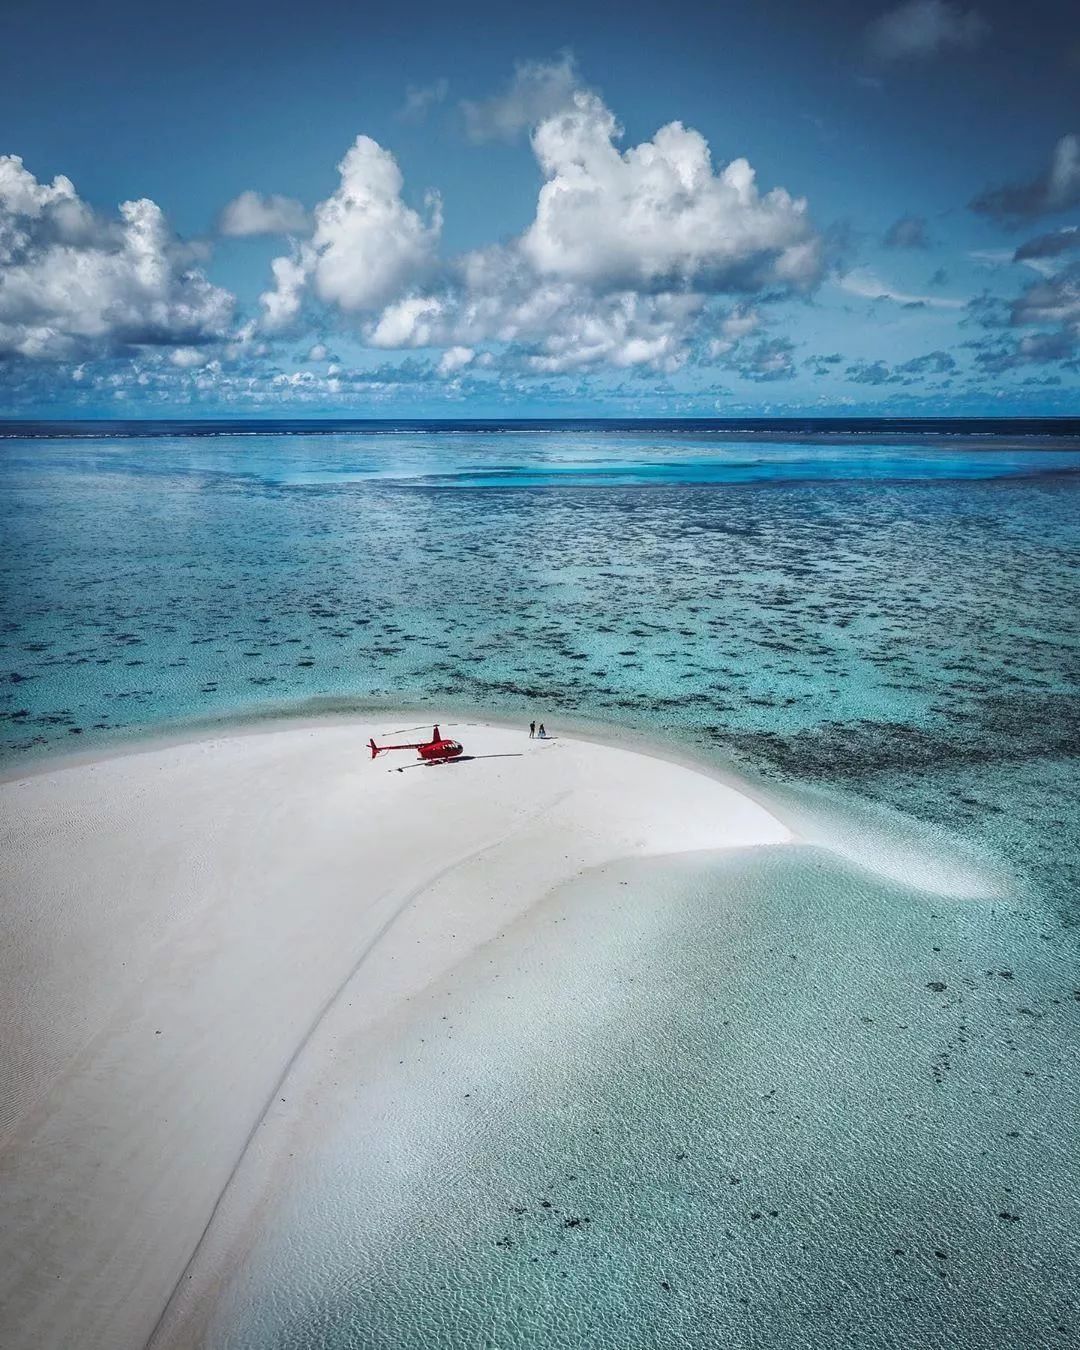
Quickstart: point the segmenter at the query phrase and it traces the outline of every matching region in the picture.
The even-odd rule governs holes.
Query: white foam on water
[[[886,881],[945,898],[964,900],[996,900],[1016,891],[1017,879],[1004,862],[940,827],[875,802],[808,785],[778,789],[747,784],[749,790],[802,840],[821,847],[863,870]]]

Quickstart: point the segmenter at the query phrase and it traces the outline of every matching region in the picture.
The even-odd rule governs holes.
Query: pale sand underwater
[[[353,1034],[384,1020],[453,970],[554,889],[612,860],[785,843],[792,831],[753,798],[707,773],[635,751],[568,738],[530,742],[525,732],[485,725],[453,725],[471,759],[445,766],[417,766],[411,753],[370,761],[366,739],[393,739],[393,717],[374,723],[294,728],[187,743],[56,769],[0,785],[7,937],[0,951],[3,996],[0,1122],[0,1302],[5,1350],[123,1350],[144,1345],[153,1332],[252,1136],[319,1020],[344,993]]]
[[[871,1350],[1022,1350],[1070,1343],[1076,1324],[1078,1180],[1074,1160],[1080,1105],[1080,1006],[1070,996],[1074,965],[1036,915],[901,886],[812,845],[798,843],[605,863],[553,891],[380,1023],[355,1026],[348,992],[327,1014],[258,1130],[153,1341],[151,1350],[459,1350],[487,1345],[512,1350],[813,1350],[823,1345]]]

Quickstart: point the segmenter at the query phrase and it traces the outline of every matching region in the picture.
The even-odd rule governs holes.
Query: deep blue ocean
[[[557,897],[581,939],[550,958],[566,988],[620,990],[634,1044],[594,1006],[597,1042],[575,1059],[581,1029],[543,1035],[500,1014],[497,1052],[484,1008],[459,1028],[458,1051],[514,1067],[529,1057],[542,1112],[509,1101],[465,1151],[432,1151],[408,1194],[390,1195],[364,1149],[386,1124],[359,1114],[349,1148],[312,1170],[271,1245],[243,1276],[209,1344],[225,1347],[757,1347],[1035,1348],[1080,1342],[1077,918],[1080,914],[1080,422],[829,422],[497,423],[0,424],[1,762],[9,775],[54,753],[90,750],[165,729],[382,707],[543,718],[549,726],[604,726],[675,742],[853,830],[868,822],[979,863],[1003,881],[986,897],[960,900],[871,876],[820,852],[635,871],[608,909]],[[557,1188],[592,1221],[588,1232],[542,1234],[541,1199]],[[619,983],[626,960],[643,974],[633,992]],[[401,1090],[439,1096],[430,1077]]]

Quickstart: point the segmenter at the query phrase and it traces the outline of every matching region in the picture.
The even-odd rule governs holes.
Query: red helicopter
[[[369,742],[373,760],[382,752],[406,749],[416,749],[421,760],[429,762],[444,762],[462,755],[463,749],[458,741],[441,737],[439,726],[435,724],[431,740],[427,742],[396,745],[377,746],[373,738]]]

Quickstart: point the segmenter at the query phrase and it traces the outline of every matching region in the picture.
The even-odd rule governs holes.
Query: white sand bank
[[[748,796],[705,774],[636,752],[569,738],[538,743],[505,728],[456,724],[452,730],[474,759],[445,766],[416,766],[411,752],[370,761],[365,742],[396,725],[390,720],[215,738],[101,760],[0,785],[3,915],[0,973],[0,1342],[9,1350],[124,1350],[145,1345],[276,1087],[327,1008],[347,983],[357,1019],[375,1021],[428,985],[550,889],[587,868],[621,857],[784,842],[789,830]]]

